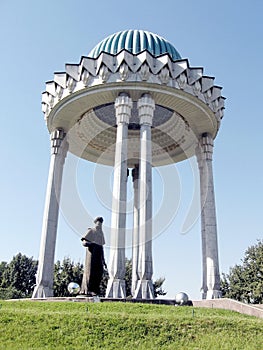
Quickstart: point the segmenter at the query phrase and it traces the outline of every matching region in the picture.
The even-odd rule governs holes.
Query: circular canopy
[[[217,129],[217,122],[211,110],[195,97],[176,89],[147,83],[135,83],[119,83],[111,84],[99,85],[81,90],[64,98],[58,105],[53,108],[48,121],[53,128],[62,128],[66,131],[69,144],[69,151],[81,158],[94,162],[107,165],[114,165],[116,137],[116,120],[114,114],[114,102],[119,93],[123,91],[128,92],[133,102],[134,115],[132,114],[128,134],[128,167],[132,167],[138,163],[140,151],[140,131],[137,127],[138,112],[136,113],[136,102],[142,94],[150,91],[156,105],[153,118],[152,133],[152,167],[176,163],[194,155],[199,135],[208,132],[214,137]]]
[[[114,164],[116,138],[116,121],[114,105],[117,96],[124,92],[129,95],[133,103],[128,129],[128,166],[132,166],[137,163],[140,155],[140,130],[137,103],[141,96],[146,93],[151,95],[155,102],[155,108],[152,127],[152,166],[159,166],[174,163],[190,157],[194,155],[196,146],[201,136],[208,133],[215,139],[219,128],[224,108],[224,98],[221,94],[221,87],[214,85],[214,78],[203,74],[203,67],[190,67],[188,60],[181,57],[175,48],[168,42],[159,36],[149,32],[140,30],[128,30],[113,34],[102,41],[90,52],[89,56],[82,56],[80,64],[66,64],[66,71],[55,73],[54,80],[46,82],[46,90],[42,96],[42,106],[48,128],[50,132],[56,129],[63,129],[67,135],[70,152],[82,158],[93,162],[110,165]]]
[[[89,54],[88,57],[96,58],[103,52],[115,55],[124,50],[128,51],[133,54],[137,54],[146,50],[151,53],[155,58],[164,54],[169,54],[174,61],[182,59],[180,55],[173,45],[163,38],[153,33],[147,31],[139,30],[125,30],[113,34],[109,36],[96,45],[93,49]]]

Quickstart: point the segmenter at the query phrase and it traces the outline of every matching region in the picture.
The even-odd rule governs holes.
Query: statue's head
[[[102,224],[104,220],[103,219],[102,217],[96,217],[94,220],[95,225],[98,221],[99,222]]]

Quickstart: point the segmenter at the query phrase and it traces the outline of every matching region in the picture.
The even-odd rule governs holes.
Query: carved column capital
[[[155,105],[154,99],[148,94],[144,94],[138,101],[138,102],[137,106],[140,120],[140,125],[144,124],[149,125],[151,126],[154,113]]]
[[[213,139],[210,134],[206,133],[208,134],[204,134],[201,139],[201,145],[205,160],[212,160],[213,152],[213,146],[214,144]]]
[[[205,161],[209,160],[212,161],[213,153],[213,145],[214,145],[212,136],[210,134],[206,133],[204,134],[203,134],[196,148],[196,155],[199,166],[199,167],[202,166],[202,162]]]
[[[124,123],[128,124],[131,114],[132,104],[132,100],[126,93],[122,93],[116,98],[115,103],[116,120],[117,124]]]
[[[59,154],[60,148],[61,150],[61,145],[66,135],[66,134],[62,128],[58,129],[53,130],[50,135],[51,145],[51,154]]]

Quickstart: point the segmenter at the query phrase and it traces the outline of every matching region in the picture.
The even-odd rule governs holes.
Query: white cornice
[[[190,67],[188,60],[184,60],[172,61],[169,55],[163,55],[156,58],[146,51],[136,55],[123,51],[118,54],[114,55],[103,53],[96,59],[86,57],[82,57],[79,64],[66,64],[66,72],[55,73],[54,80],[46,82],[46,90],[42,96],[43,111],[47,120],[50,113],[55,106],[61,103],[63,99],[78,92],[78,91],[99,85],[105,85],[108,83],[119,83],[120,85],[125,82],[135,82],[139,85],[146,82],[155,85],[161,85],[180,90],[194,96],[208,106],[215,116],[219,126],[224,110],[224,97],[220,95],[222,88],[214,85],[214,77],[203,76],[203,68],[199,67]]]

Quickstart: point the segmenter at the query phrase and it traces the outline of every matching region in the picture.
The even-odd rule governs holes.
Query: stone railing
[[[192,301],[194,307],[202,307],[211,308],[224,309],[238,312],[244,314],[261,318],[263,318],[263,310],[262,306],[253,305],[251,304],[247,304],[230,299],[224,298],[220,299],[204,300],[195,301]]]

